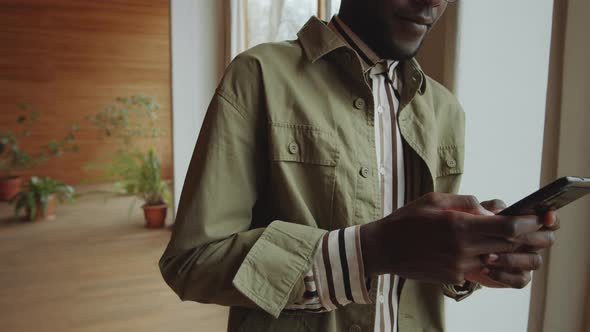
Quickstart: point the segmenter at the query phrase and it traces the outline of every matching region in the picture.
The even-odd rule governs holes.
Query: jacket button
[[[298,153],[299,149],[298,144],[295,142],[291,142],[288,147],[288,149],[291,154],[295,154]]]
[[[452,159],[448,159],[446,162],[447,166],[450,168],[454,168],[458,165],[457,164],[456,160]]]
[[[360,175],[364,178],[367,178],[368,177],[370,172],[368,168],[366,167],[362,167],[360,171]]]
[[[366,106],[366,103],[364,99],[362,98],[357,98],[354,102],[354,107],[359,110],[364,110]]]
[[[360,332],[362,331],[360,326],[355,324],[355,325],[350,326],[349,331],[352,332]]]

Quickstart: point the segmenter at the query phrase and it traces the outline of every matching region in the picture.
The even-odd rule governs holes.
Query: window
[[[326,16],[328,19],[338,13],[340,7],[341,1],[342,0],[325,0]]]
[[[231,6],[231,21],[230,34],[231,54],[232,58],[247,49],[262,43],[296,39],[297,33],[310,17],[315,15],[324,20],[328,20],[337,13],[340,6],[341,0],[230,0]]]
[[[287,40],[296,38],[296,33],[305,23],[312,16],[318,14],[318,0],[247,0],[246,16],[247,26],[247,46],[251,47],[264,42]]]

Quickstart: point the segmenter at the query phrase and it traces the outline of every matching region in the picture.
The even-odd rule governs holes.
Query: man
[[[489,287],[522,288],[530,281],[530,272],[541,265],[541,257],[535,252],[552,244],[557,223],[554,215],[511,218],[493,215],[505,206],[497,200],[480,203],[473,197],[455,195],[463,169],[464,139],[464,114],[457,101],[447,90],[424,74],[413,58],[427,33],[447,7],[447,1],[403,0],[343,0],[339,14],[327,24],[312,17],[299,33],[296,41],[262,45],[239,55],[228,68],[207,112],[184,186],[172,239],[160,262],[162,274],[181,299],[231,306],[228,331],[443,331],[442,294],[461,300],[482,285]]]

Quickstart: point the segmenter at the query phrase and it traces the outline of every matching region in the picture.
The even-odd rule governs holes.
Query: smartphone
[[[559,179],[549,184],[505,209],[500,212],[499,215],[509,216],[528,215],[541,215],[549,211],[558,209],[590,193],[590,178],[571,176],[567,176]]]

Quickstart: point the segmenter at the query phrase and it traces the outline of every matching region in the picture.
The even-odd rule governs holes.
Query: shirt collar
[[[306,23],[297,34],[299,41],[306,56],[310,62],[314,63],[328,54],[340,48],[353,48],[340,35],[329,27],[328,24],[313,16]],[[419,65],[415,59],[403,62],[398,66],[406,77],[412,77],[420,80],[419,93],[424,94],[426,87],[426,77]],[[364,69],[365,64],[362,65]]]
[[[399,83],[398,76],[396,73],[396,69],[401,66],[399,66],[399,61],[392,60],[388,60],[384,61],[381,61],[377,63],[367,71],[372,79],[380,75],[388,78],[386,79],[393,83],[393,85],[396,90],[399,88],[398,83]]]

